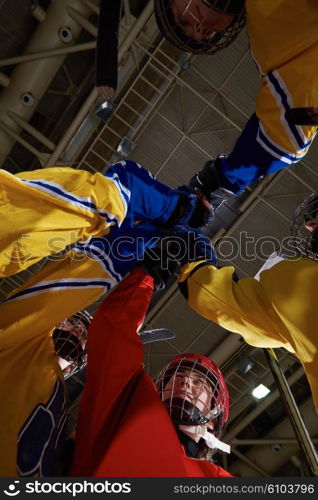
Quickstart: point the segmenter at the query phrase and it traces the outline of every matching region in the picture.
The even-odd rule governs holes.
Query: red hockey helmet
[[[170,363],[164,367],[157,378],[155,383],[161,398],[168,411],[171,418],[176,425],[200,425],[211,421],[214,425],[214,431],[216,435],[219,435],[222,428],[228,419],[229,409],[229,396],[224,378],[218,367],[208,358],[202,355],[186,353],[174,357]],[[188,379],[183,382],[186,387],[189,383],[189,379],[192,379],[191,385],[195,379],[196,388],[190,399],[188,389],[180,390],[180,384],[178,380],[181,376]],[[209,398],[205,400],[201,397],[204,392],[208,392]]]
[[[59,358],[60,365],[66,378],[72,375],[87,364],[87,338],[89,326],[92,320],[92,316],[86,311],[84,310],[77,313],[63,321],[57,324],[53,332],[52,336],[56,353]]]

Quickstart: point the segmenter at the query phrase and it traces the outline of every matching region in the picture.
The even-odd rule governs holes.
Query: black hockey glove
[[[213,207],[214,210],[227,198],[234,196],[233,192],[223,187],[222,188],[221,164],[222,159],[226,159],[226,155],[221,155],[216,158],[205,163],[201,171],[195,174],[191,179],[189,185],[201,191],[205,196]]]
[[[156,291],[164,289],[169,282],[173,283],[173,279],[175,279],[179,271],[180,265],[178,261],[173,258],[169,257],[165,248],[154,247],[156,248],[151,248],[146,251],[143,258],[139,263],[141,270],[154,278],[154,283]]]

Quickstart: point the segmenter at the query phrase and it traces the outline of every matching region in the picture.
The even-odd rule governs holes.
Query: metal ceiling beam
[[[98,28],[92,23],[84,16],[80,13],[78,9],[72,7],[67,5],[66,9],[70,17],[84,29],[93,36],[97,37]]]
[[[82,2],[88,6],[95,14],[99,14],[99,8],[94,1],[90,0],[82,0]]]
[[[91,92],[71,124],[58,144],[55,150],[48,160],[45,165],[46,167],[55,165],[59,158],[62,157],[65,150],[80,127],[93,106],[97,98],[97,92],[95,87]],[[130,48],[137,37],[152,14],[153,12],[153,0],[149,0],[140,17],[135,22],[130,30],[120,44],[118,54],[118,64],[120,63],[126,53]]]
[[[113,136],[117,134],[119,141],[125,135],[137,142],[146,125],[148,117],[156,114],[158,107],[162,105],[162,100],[170,91],[173,78],[165,78],[161,75],[158,80],[153,82],[151,78],[145,76],[150,71],[154,79],[158,74],[154,62],[155,56],[163,42],[161,41],[159,45],[140,70],[137,65],[137,74],[129,85],[124,95],[121,99],[116,108],[109,123],[102,127],[90,146],[86,151],[79,164],[80,169],[82,164],[95,171],[99,171],[103,169],[106,161],[116,162],[120,156],[116,152]],[[105,145],[116,153],[110,158],[102,158],[103,161],[96,164],[90,160],[93,154],[99,156],[96,151],[101,145]],[[112,127],[113,121],[120,121],[125,124],[125,130],[121,129],[120,134]],[[143,106],[140,110],[140,104],[133,107],[129,104],[130,99],[137,96],[139,101],[143,103]],[[147,92],[143,95],[139,87],[141,82],[146,86]],[[179,65],[175,60],[174,65],[174,72],[182,71]],[[107,132],[110,131],[109,138],[109,142],[107,142]],[[128,108],[131,111],[127,117],[126,113]],[[123,119],[121,112],[128,118]]]
[[[252,477],[255,469],[252,465],[265,469],[268,475],[273,473],[291,459],[291,457],[298,454],[300,450],[298,443],[279,442],[284,438],[288,439],[294,437],[294,433],[288,417],[286,417],[272,428],[264,437],[264,446],[260,446],[254,447],[244,453],[244,457],[240,456],[240,461],[233,463],[230,468],[231,472],[235,474],[239,473],[243,477]],[[317,436],[317,417],[313,409],[312,399],[308,398],[301,404],[299,408],[305,419],[309,432]],[[267,444],[266,440],[274,440],[274,443]],[[311,471],[308,475],[312,476]],[[224,439],[227,442],[226,436]],[[272,446],[276,444],[277,446]]]
[[[165,66],[161,61],[157,60],[157,66],[156,70],[164,76],[168,76],[164,72],[165,68],[170,75],[175,78],[178,82],[191,91],[200,99],[208,106],[206,107],[213,109],[216,113],[222,117],[230,124],[231,124],[234,129],[240,132],[242,129],[239,125],[227,116],[216,106],[212,104],[212,101],[210,101],[203,96],[192,86],[178,75],[174,73],[171,69]],[[150,57],[152,56],[151,52],[141,45],[142,44],[137,43],[137,46],[140,48]],[[162,53],[165,57],[173,63],[176,63],[168,55],[163,52]],[[159,67],[163,68],[163,70],[160,70]]]
[[[225,434],[224,440],[230,442],[234,438],[246,427],[258,416],[269,407],[272,403],[276,401],[280,395],[279,391],[280,390],[276,389],[266,397],[266,398],[263,402],[259,403],[257,407],[252,410],[247,416],[243,418],[235,425],[231,427]],[[303,376],[304,372],[302,367],[300,367],[287,379],[288,385],[291,386],[298,380]]]
[[[17,142],[30,152],[36,157],[37,157],[41,164],[46,161],[46,153],[40,151],[29,143],[29,142],[24,139],[16,132],[10,127],[6,125],[1,121],[0,122],[0,130],[13,140],[13,142]]]
[[[231,452],[235,455],[242,461],[246,464],[253,470],[255,471],[263,477],[271,477],[271,475],[261,467],[251,460],[249,458],[234,447],[231,446]]]
[[[15,141],[15,134],[21,134],[21,127],[8,116],[8,111],[14,112],[22,118],[27,121],[31,118],[44,94],[65,58],[65,54],[44,59],[22,63],[17,65],[11,75],[9,84],[2,92],[0,98],[0,120],[4,126],[12,129],[13,134],[2,129],[0,133],[0,144],[1,148],[0,159],[0,166],[5,161]],[[70,5],[78,9],[84,16],[89,17],[92,12],[79,0],[68,0],[67,4],[64,0],[56,0],[50,4],[44,21],[37,26],[30,41],[25,49],[25,53],[37,53],[41,50],[59,49],[65,46],[59,34],[66,25],[71,31],[73,39],[77,38],[82,28],[67,14],[66,6]]]
[[[262,446],[276,444],[276,443],[281,444],[298,444],[297,440],[298,439],[277,437],[278,438],[270,438],[248,439],[233,439],[230,443],[234,446],[241,446],[245,445],[250,446]],[[313,443],[318,444],[318,439],[313,438],[312,441]]]
[[[31,10],[32,14],[37,21],[41,23],[42,22],[45,20],[46,16],[46,11],[40,6],[36,0],[32,2],[31,6]]]
[[[55,144],[51,141],[43,134],[36,129],[36,128],[31,125],[19,115],[11,111],[10,110],[7,114],[15,123],[34,137],[45,146],[50,150],[54,150],[55,148]]]
[[[51,57],[84,51],[95,49],[96,45],[96,41],[92,41],[79,44],[75,44],[70,46],[64,46],[60,48],[55,49],[51,49],[43,51],[26,54],[0,60],[0,67],[5,67],[18,64],[20,63],[24,63],[41,59],[46,59]]]
[[[242,345],[243,341],[242,337],[237,334],[233,334],[232,332],[228,332],[226,337],[224,341],[222,342],[207,355],[219,366],[226,362],[224,361],[234,354]]]

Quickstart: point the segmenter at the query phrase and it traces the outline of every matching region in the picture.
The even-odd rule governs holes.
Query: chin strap
[[[226,453],[230,453],[231,449],[230,445],[227,444],[221,441],[217,438],[207,429],[206,425],[191,426],[183,425],[179,425],[179,429],[184,432],[188,434],[192,434],[199,437],[204,439],[208,447],[212,449],[218,449]]]

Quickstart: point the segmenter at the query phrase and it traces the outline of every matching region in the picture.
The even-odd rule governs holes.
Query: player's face
[[[305,222],[305,226],[308,231],[313,232],[318,229],[318,211],[313,219],[310,220]]]
[[[177,25],[181,27],[184,32],[193,39],[200,41],[201,40],[213,38],[217,33],[222,32],[229,26],[234,18],[234,16],[228,15],[215,11],[200,0],[170,0],[170,5],[174,19]]]
[[[66,332],[70,332],[76,336],[80,342],[82,348],[85,348],[87,337],[87,328],[85,324],[79,319],[73,316],[66,320],[61,322],[56,325],[56,328],[62,330]]]
[[[211,388],[209,382],[203,377],[205,376],[191,370],[184,369],[176,372],[170,379],[165,388],[163,394],[163,399],[164,401],[172,397],[176,397],[187,400],[199,409],[203,414],[207,414],[209,412],[211,400]]]
[[[73,363],[78,359],[80,354],[85,348],[87,340],[87,327],[81,320],[73,316],[55,326],[60,331],[59,335],[56,339],[57,344],[55,344],[58,349],[58,360],[60,367],[65,375],[71,372],[73,368]]]

